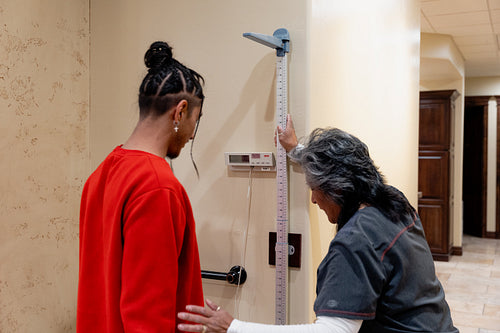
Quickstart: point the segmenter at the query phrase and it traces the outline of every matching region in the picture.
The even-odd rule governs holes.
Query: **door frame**
[[[496,197],[496,230],[492,238],[500,239],[500,96],[496,95],[495,97],[497,102],[497,122],[496,151]],[[487,235],[488,237],[488,232]]]
[[[487,231],[486,221],[487,197],[486,188],[483,190],[482,197],[484,203],[483,211],[485,215],[482,228],[482,237],[487,238],[500,238],[500,95],[494,95],[492,96],[465,96],[465,107],[481,106],[486,109],[485,112],[486,116],[485,123],[485,139],[483,142],[483,150],[485,151],[483,164],[487,165],[487,160],[488,150],[487,152],[488,138],[487,132],[488,126],[488,111],[489,101],[493,96],[497,101],[497,122],[496,126],[497,130],[496,143],[496,191],[495,189],[496,196],[495,200],[496,204],[495,219],[495,231]],[[487,183],[487,168],[482,176],[485,184]]]
[[[482,142],[483,160],[482,162],[483,168],[481,176],[481,181],[484,185],[481,192],[481,200],[482,204],[481,209],[482,213],[481,228],[481,236],[482,238],[486,237],[487,211],[487,171],[488,149],[488,104],[490,97],[488,96],[465,96],[464,107],[464,118],[467,108],[478,107],[482,107],[484,116],[483,117],[483,126],[484,132]],[[465,136],[465,130],[464,133]]]

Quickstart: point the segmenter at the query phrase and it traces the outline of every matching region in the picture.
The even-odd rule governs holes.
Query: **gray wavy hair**
[[[356,137],[337,128],[317,128],[309,135],[302,149],[294,149],[291,153],[291,158],[298,162],[302,167],[306,177],[306,182],[311,189],[319,190],[341,207],[341,211],[338,221],[340,229],[352,216],[362,203],[377,207],[390,219],[395,221],[404,215],[414,211],[402,193],[391,186],[385,184],[384,178],[370,157],[368,147]]]

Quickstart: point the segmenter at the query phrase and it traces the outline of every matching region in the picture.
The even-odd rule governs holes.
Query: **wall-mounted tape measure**
[[[288,276],[288,187],[287,158],[285,150],[277,139],[276,169],[277,173],[277,239],[275,251],[276,253],[276,292],[275,323],[278,325],[283,325],[287,323],[287,284]],[[286,128],[287,110],[287,54],[289,51],[289,34],[287,30],[282,28],[275,31],[272,36],[255,33],[244,33],[243,36],[269,47],[276,49],[277,58],[276,67],[276,103],[277,125],[284,129]]]

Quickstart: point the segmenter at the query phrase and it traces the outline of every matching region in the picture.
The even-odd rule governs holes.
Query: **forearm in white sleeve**
[[[270,325],[247,322],[236,320],[238,319],[233,320],[226,333],[354,333],[358,332],[362,324],[362,320],[355,320],[335,317],[319,316],[314,324],[290,325]]]
[[[297,163],[298,161],[298,157],[300,153],[300,152],[304,147],[304,145],[300,143],[298,143],[294,148],[287,153],[288,157],[294,162]]]

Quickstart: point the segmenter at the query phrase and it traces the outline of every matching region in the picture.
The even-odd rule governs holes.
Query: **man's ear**
[[[173,116],[175,121],[179,121],[184,117],[187,115],[188,107],[188,101],[184,99],[182,99],[175,107],[174,113]]]

